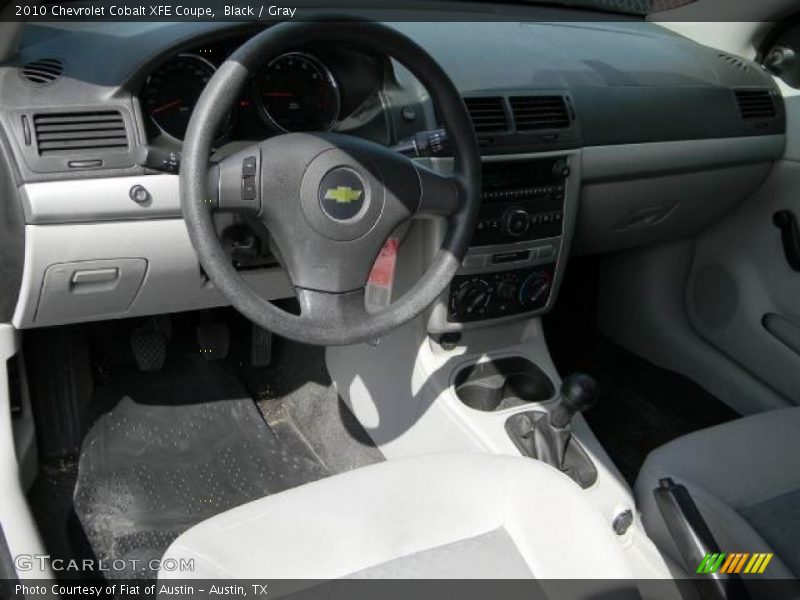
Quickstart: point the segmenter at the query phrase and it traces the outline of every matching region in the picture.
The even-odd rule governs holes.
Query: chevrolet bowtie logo
[[[327,200],[332,200],[338,203],[348,203],[358,201],[361,197],[364,191],[354,189],[348,186],[337,186],[339,187],[327,189],[324,198]]]

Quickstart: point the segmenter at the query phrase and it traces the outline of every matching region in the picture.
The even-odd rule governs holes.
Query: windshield
[[[645,16],[659,12],[673,9],[693,3],[698,0],[522,0],[529,3],[553,4],[577,8],[586,8],[600,11]]]

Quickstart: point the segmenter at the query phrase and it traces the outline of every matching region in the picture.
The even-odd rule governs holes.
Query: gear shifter
[[[597,385],[594,379],[584,373],[576,373],[564,379],[561,386],[560,398],[554,408],[548,413],[541,411],[530,411],[513,415],[506,421],[506,429],[517,447],[526,455],[544,462],[564,472],[584,487],[588,487],[596,478],[596,470],[583,449],[572,438],[571,422],[576,413],[585,411],[597,402]]]
[[[571,422],[576,412],[583,412],[595,404],[597,400],[597,384],[593,378],[583,373],[577,373],[567,377],[561,384],[561,396],[555,408],[550,412],[548,420],[549,428],[542,433],[547,437],[552,436],[553,465],[564,471],[564,461],[567,447],[571,438]]]

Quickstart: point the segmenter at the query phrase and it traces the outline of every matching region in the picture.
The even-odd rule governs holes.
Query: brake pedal
[[[208,322],[198,325],[197,330],[197,341],[201,355],[208,360],[220,360],[228,357],[230,342],[230,336],[228,326],[222,322]]]
[[[271,363],[272,345],[272,333],[253,323],[251,333],[251,363],[253,367],[258,367],[267,366]]]
[[[138,367],[142,371],[147,372],[160,370],[165,362],[168,344],[171,338],[171,321],[152,317],[139,327],[131,332],[130,341],[133,355]]]

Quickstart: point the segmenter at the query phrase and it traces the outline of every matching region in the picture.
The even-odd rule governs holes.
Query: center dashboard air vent
[[[58,79],[63,73],[64,69],[64,65],[61,60],[52,58],[43,58],[26,63],[21,70],[22,76],[29,82],[39,85],[44,85],[52,83]]]
[[[125,151],[130,147],[124,119],[119,111],[112,111],[103,111],[37,114],[33,116],[35,138],[39,156],[101,156],[108,152]]]
[[[778,115],[775,99],[771,91],[767,89],[739,89],[735,91],[736,100],[742,119],[746,121],[755,120],[763,120],[776,119]]]
[[[561,129],[568,128],[571,123],[570,113],[564,95],[542,95],[540,96],[511,96],[509,100],[517,131],[530,131],[552,129]]]
[[[473,124],[476,134],[501,132],[505,132],[509,130],[509,124],[503,97],[497,96],[491,97],[471,97],[463,98]]]

